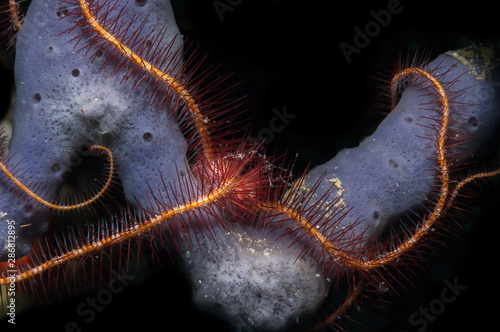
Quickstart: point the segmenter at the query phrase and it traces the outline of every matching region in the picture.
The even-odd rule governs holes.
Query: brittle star
[[[88,236],[73,232],[52,244],[42,245],[29,257],[16,263],[15,282],[30,282],[73,261],[84,262],[98,252],[129,243],[134,238],[152,234],[150,242],[166,238],[186,256],[188,248],[205,248],[214,238],[222,248],[222,237],[250,243],[249,252],[260,250],[267,256],[282,258],[283,244],[276,245],[259,240],[256,234],[264,229],[303,247],[289,249],[284,263],[293,266],[291,284],[314,275],[321,282],[346,276],[354,281],[344,304],[314,328],[328,326],[352,304],[361,291],[364,279],[384,280],[384,269],[405,259],[429,234],[454,202],[462,187],[475,180],[496,175],[500,171],[482,172],[454,182],[450,179],[449,152],[455,146],[446,142],[450,137],[450,104],[457,103],[459,90],[451,89],[460,79],[448,79],[453,70],[440,62],[433,69],[411,66],[400,71],[391,82],[395,101],[400,81],[408,77],[431,98],[435,112],[429,142],[435,153],[436,200],[414,232],[384,247],[371,243],[370,228],[363,225],[361,218],[341,227],[351,214],[355,215],[355,206],[346,208],[344,202],[345,180],[320,178],[311,181],[312,173],[293,182],[289,172],[264,155],[260,146],[247,138],[228,139],[227,124],[234,118],[223,118],[232,107],[219,108],[219,102],[203,100],[220,81],[211,82],[207,90],[197,90],[197,84],[207,73],[193,77],[187,70],[193,58],[181,61],[182,44],[176,31],[156,24],[155,11],[150,10],[149,16],[135,13],[147,7],[144,1],[122,7],[118,1],[103,2],[67,0],[59,2],[57,6],[35,7],[44,1],[33,2],[31,6],[33,14],[22,27],[17,41],[18,53],[25,52],[31,56],[18,59],[19,64],[39,57],[42,49],[43,59],[50,65],[35,70],[19,69],[24,88],[19,94],[15,121],[34,134],[29,140],[18,134],[11,139],[10,148],[14,154],[1,164],[5,179],[3,200],[9,201],[20,196],[25,205],[2,214],[4,220],[16,220],[20,246],[15,249],[20,256],[26,255],[47,224],[43,222],[31,223],[34,214],[43,220],[48,214],[42,207],[59,210],[79,209],[91,204],[108,192],[115,170],[115,155],[119,157],[117,172],[130,205],[139,211],[122,210],[122,214],[100,223]],[[57,204],[46,198],[57,192],[59,179],[68,168],[66,159],[74,150],[104,150],[108,154],[109,170],[101,188],[90,198],[75,204]],[[59,92],[38,82],[46,75],[60,76],[65,84]],[[37,27],[47,33],[34,48],[31,42]],[[233,219],[240,219],[254,240],[233,224]],[[290,260],[290,252],[307,264]],[[23,167],[27,159],[37,172]],[[0,278],[0,284],[9,284],[12,278]],[[389,158],[390,167],[396,168],[400,165]],[[287,325],[292,315],[279,324]],[[305,266],[309,275],[299,272]],[[177,123],[183,124],[183,131],[178,130]],[[330,184],[324,189],[324,180]]]

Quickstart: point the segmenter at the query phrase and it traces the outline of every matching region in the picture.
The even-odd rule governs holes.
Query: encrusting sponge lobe
[[[300,259],[301,247],[292,246],[294,240],[288,239],[277,240],[267,233],[247,226],[243,229],[239,227],[222,228],[219,224],[214,224],[214,239],[204,238],[199,245],[183,246],[182,264],[192,282],[192,299],[200,309],[229,321],[236,330],[244,331],[253,329],[266,331],[286,330],[306,321],[314,315],[323,302],[328,292],[329,283],[323,275],[320,267],[314,265],[313,257],[308,256]]]
[[[187,149],[185,140],[168,108],[163,108],[151,101],[145,88],[136,85],[129,65],[121,67],[124,62],[122,57],[104,49],[103,42],[92,40],[93,32],[84,33],[86,26],[78,23],[76,15],[69,15],[76,5],[55,0],[33,0],[25,17],[23,26],[17,37],[15,76],[17,91],[12,135],[6,165],[25,183],[37,184],[35,190],[41,197],[54,198],[58,192],[66,174],[74,168],[92,145],[110,146],[114,155],[120,157],[119,174],[126,195],[132,206],[137,202],[147,205],[148,183],[161,183],[160,170],[164,178],[176,179],[178,172],[187,173],[185,158]],[[169,49],[173,64],[177,61],[174,57],[181,54],[182,42],[169,1],[148,1],[147,3],[131,0],[118,2],[124,11],[115,10],[112,15],[122,15],[115,26],[133,24],[121,34],[125,40],[129,34],[137,33],[144,43],[137,43],[136,48],[147,45],[155,49]],[[48,208],[31,200],[13,186],[8,178],[2,177],[0,181],[0,211],[7,214],[3,220],[15,220],[17,240],[15,253],[20,257],[28,254],[35,239],[46,229],[48,222]],[[0,261],[5,259],[7,238],[7,224],[0,221]],[[169,65],[169,59],[165,58],[162,62]]]
[[[430,200],[434,199],[435,191],[439,184],[439,170],[436,151],[438,132],[442,115],[440,97],[430,82],[415,75],[412,83],[405,87],[398,104],[382,122],[374,133],[362,141],[357,148],[343,150],[330,161],[311,170],[303,183],[303,188],[309,188],[324,176],[315,196],[319,197],[335,183],[342,198],[341,204],[354,209],[342,221],[343,226],[353,224],[352,233],[363,234],[368,241],[378,236],[400,217],[419,211]],[[474,47],[470,47],[466,49],[441,55],[423,68],[438,79],[445,89],[450,103],[450,121],[445,144],[447,159],[451,172],[487,152],[483,147],[489,143],[499,126],[500,115],[498,111],[500,104],[499,88],[483,77],[479,77],[455,54],[485,51]],[[335,195],[331,195],[331,202]]]
[[[317,225],[322,229],[343,232],[347,252],[363,252],[363,247],[371,243],[395,222],[435,199],[440,177],[436,151],[438,132],[442,115],[440,97],[428,81],[415,76],[405,88],[396,106],[372,135],[363,140],[358,147],[341,151],[332,160],[311,170],[302,182],[293,186],[290,195],[309,196],[308,206],[315,205],[324,209],[317,214],[333,215],[340,209],[339,217],[328,220],[335,225]],[[214,227],[215,241],[202,241],[202,250],[183,247],[184,265],[193,283],[194,301],[207,311],[221,315],[239,329],[270,330],[282,331],[301,323],[324,301],[330,276],[338,276],[332,270],[343,268],[326,261],[335,259],[325,253],[318,243],[309,240],[296,225],[290,222],[292,231],[270,227],[273,231],[266,235],[265,231],[246,226],[242,233]],[[486,79],[478,77],[455,53],[442,54],[424,68],[438,79],[447,92],[450,104],[450,121],[445,145],[450,172],[456,171],[455,166],[462,167],[484,152],[483,148],[491,139],[500,122],[499,104],[499,88]],[[298,253],[296,264],[291,265],[272,263],[273,256],[279,260]],[[280,316],[273,308],[281,307],[288,314]],[[276,239],[272,248],[264,246]],[[322,264],[329,264],[329,270],[324,270]],[[271,290],[268,285],[279,285]],[[349,243],[358,248],[348,248]],[[254,240],[257,233],[260,242]],[[312,247],[305,249],[304,244]]]

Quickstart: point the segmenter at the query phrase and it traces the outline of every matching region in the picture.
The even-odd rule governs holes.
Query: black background
[[[275,107],[297,115],[283,132],[277,133],[269,146],[269,150],[292,154],[299,152],[298,169],[303,168],[310,161],[316,165],[331,159],[339,149],[356,146],[358,142],[374,130],[385,108],[377,103],[381,83],[375,79],[380,72],[391,73],[399,56],[423,51],[433,57],[448,50],[464,47],[473,42],[499,42],[497,9],[493,2],[479,1],[468,3],[452,1],[401,1],[402,12],[391,17],[391,22],[347,63],[339,47],[340,42],[353,43],[355,26],[362,28],[373,19],[369,11],[386,9],[388,1],[348,2],[261,0],[243,0],[230,11],[224,13],[222,22],[214,7],[214,0],[172,0],[180,30],[202,53],[210,51],[207,63],[222,63],[221,73],[234,72],[227,85],[242,81],[234,96],[247,96],[244,106],[253,122],[251,127],[255,135],[263,128],[268,127]],[[352,329],[371,331],[416,331],[408,322],[410,314],[440,296],[445,278],[451,282],[455,278],[468,287],[454,302],[446,306],[444,313],[428,325],[427,331],[453,330],[458,327],[473,327],[478,330],[489,329],[496,324],[497,271],[494,256],[497,252],[498,223],[497,210],[500,191],[493,186],[483,186],[478,190],[479,198],[472,202],[477,206],[467,218],[460,220],[466,231],[454,230],[460,235],[446,240],[446,245],[436,247],[437,255],[428,259],[428,266],[415,270],[422,280],[398,294],[380,295],[390,304],[383,304],[381,309],[363,308],[371,317],[364,317],[366,326],[352,325]],[[168,265],[162,268],[153,267],[151,273],[139,277],[121,293],[88,325],[74,311],[87,295],[50,306],[43,306],[17,315],[15,328],[49,328],[53,331],[63,331],[67,320],[79,321],[82,331],[127,330],[131,327],[175,331],[201,331],[207,329],[225,329],[222,323],[200,314],[190,305],[187,284],[174,268]],[[2,69],[2,84],[11,82],[12,69],[9,65],[13,55]],[[2,87],[2,109],[9,99],[9,87]],[[1,322],[2,332],[14,327]]]

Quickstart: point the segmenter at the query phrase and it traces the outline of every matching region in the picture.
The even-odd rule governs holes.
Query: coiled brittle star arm
[[[253,181],[254,177],[251,173],[241,174],[242,171],[251,158],[251,156],[238,161],[238,166],[232,165],[228,167],[224,164],[220,164],[219,171],[226,174],[222,177],[224,181],[213,185],[208,193],[194,197],[186,203],[177,205],[157,215],[152,216],[143,220],[139,220],[132,218],[132,222],[128,224],[123,223],[115,229],[111,229],[109,225],[103,224],[103,234],[93,234],[91,239],[82,239],[74,238],[71,242],[76,244],[81,243],[74,248],[59,248],[66,253],[52,257],[43,257],[43,261],[39,263],[34,261],[27,263],[18,267],[19,273],[13,278],[17,282],[29,280],[44,272],[57,267],[62,264],[91,255],[96,251],[100,251],[115,244],[124,242],[145,233],[149,232],[163,223],[173,223],[174,219],[190,213],[197,210],[204,209],[215,203],[220,204],[221,200],[228,199],[232,196],[236,195],[238,200],[241,200],[241,187],[248,185]],[[194,179],[189,179],[193,182],[185,182],[183,186],[190,187],[191,192],[199,193],[195,186]],[[13,281],[12,277],[0,278],[0,285],[8,284]],[[167,200],[171,202],[175,198],[168,198]]]
[[[106,181],[98,192],[91,197],[81,202],[73,204],[59,204],[50,202],[41,197],[21,182],[15,175],[11,173],[2,161],[0,159],[0,168],[10,180],[26,194],[39,203],[55,210],[67,211],[79,209],[91,205],[104,195],[106,191],[110,188],[113,179],[114,171],[114,162],[112,154],[108,148],[101,146],[91,146],[90,151],[96,150],[107,154],[109,165],[109,173],[106,179]]]

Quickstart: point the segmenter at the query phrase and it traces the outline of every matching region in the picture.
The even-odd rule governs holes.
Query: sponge
[[[149,183],[162,183],[159,169],[164,178],[177,179],[177,173],[188,174],[186,159],[187,144],[176,124],[176,117],[169,114],[170,105],[163,108],[151,101],[145,86],[137,86],[125,61],[120,55],[107,54],[103,44],[92,39],[92,33],[85,30],[85,26],[75,23],[75,15],[68,15],[75,5],[55,0],[36,0],[31,2],[22,28],[17,37],[15,80],[17,88],[13,129],[6,165],[20,177],[21,182],[35,184],[33,190],[43,197],[50,199],[55,197],[67,173],[76,167],[91,145],[110,146],[114,156],[120,157],[119,174],[126,197],[133,207],[138,203],[148,207]],[[122,27],[121,38],[136,38],[135,48],[150,46],[153,50],[171,50],[160,60],[166,65],[178,61],[173,55],[181,55],[182,42],[169,1],[129,1],[107,2],[108,7],[119,4],[124,10],[113,10],[107,19],[112,21],[119,16],[115,24]],[[28,254],[35,239],[48,227],[48,208],[33,202],[13,186],[8,178],[2,177],[0,181],[0,211],[7,214],[4,220],[15,220],[17,240],[15,253],[20,257]],[[6,259],[7,225],[0,221],[0,261]],[[165,26],[164,30],[155,29],[158,25]]]
[[[406,81],[397,105],[380,124],[376,131],[361,142],[358,147],[341,151],[331,160],[312,169],[302,181],[292,186],[289,195],[308,198],[297,203],[304,212],[311,208],[319,216],[333,215],[338,217],[323,219],[328,223],[312,226],[341,235],[334,244],[343,243],[345,252],[374,252],[369,248],[395,223],[411,220],[405,217],[421,211],[434,200],[439,187],[440,173],[436,149],[442,114],[442,98],[430,81],[416,75]],[[202,240],[200,248],[183,246],[183,265],[192,281],[194,302],[201,308],[219,315],[241,330],[285,331],[297,327],[313,314],[324,300],[331,284],[338,285],[339,281],[333,279],[342,276],[350,267],[339,264],[316,242],[311,240],[301,228],[282,217],[270,219],[275,223],[259,228],[247,225],[243,232],[215,227],[213,237],[216,241]],[[425,70],[437,78],[446,91],[450,106],[450,119],[445,142],[446,157],[450,172],[455,177],[479,160],[494,137],[500,123],[500,99],[499,88],[486,79],[490,73],[489,60],[476,55],[490,54],[488,49],[473,46],[469,48],[441,55],[425,66]]]

